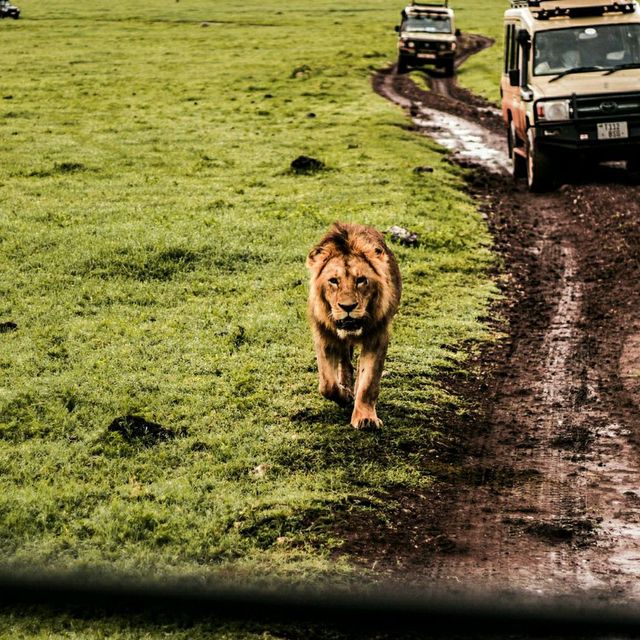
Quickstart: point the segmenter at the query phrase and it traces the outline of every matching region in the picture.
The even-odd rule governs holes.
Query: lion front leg
[[[358,367],[358,372],[355,395],[355,403],[350,425],[358,429],[379,428],[384,424],[377,416],[376,409],[376,404],[379,393],[380,385],[388,344],[388,335],[384,334],[373,344],[363,344]]]
[[[319,392],[326,398],[335,402],[341,406],[351,406],[354,398],[352,389],[353,385],[353,367],[351,363],[351,350],[348,345],[324,344],[316,341],[316,353],[319,377]]]

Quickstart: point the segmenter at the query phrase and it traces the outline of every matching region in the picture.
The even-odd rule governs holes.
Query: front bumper
[[[636,155],[640,146],[640,93],[636,92],[629,93],[574,95],[566,97],[570,105],[570,120],[559,122],[547,122],[539,120],[536,124],[536,136],[539,145],[548,149],[563,150],[598,156],[605,160],[623,160]],[[538,111],[536,102],[533,111]],[[614,131],[615,135],[611,135],[608,130]]]
[[[413,49],[399,48],[399,52],[408,64],[415,66],[419,66],[431,64],[439,64],[454,60],[454,51],[449,50],[445,51],[417,51]]]
[[[553,150],[571,152],[577,152],[587,155],[601,155],[604,160],[625,160],[632,156],[636,156],[640,147],[640,113],[639,115],[620,118],[584,120],[558,123],[537,123],[536,128],[536,138],[540,147],[552,152]],[[598,134],[598,123],[626,122],[628,137],[614,139],[608,138],[600,138]]]

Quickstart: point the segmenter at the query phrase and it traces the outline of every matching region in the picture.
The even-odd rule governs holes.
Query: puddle
[[[457,159],[465,163],[483,167],[492,173],[501,175],[510,174],[510,164],[504,138],[471,121],[455,115],[416,103],[396,91],[393,85],[393,74],[387,74],[378,90],[390,100],[400,106],[411,111],[415,126],[448,150],[452,151]],[[490,107],[485,110],[491,112]]]
[[[582,312],[582,284],[576,280],[577,266],[574,249],[569,246],[561,246],[563,270],[560,286],[560,296],[555,313],[550,323],[549,329],[545,337],[543,348],[547,354],[545,366],[546,374],[543,384],[542,393],[542,400],[550,408],[557,403],[567,404],[567,398],[571,392],[571,378],[565,374],[569,371],[568,362],[574,352],[579,336],[577,328]],[[545,243],[552,243],[548,239]]]
[[[502,140],[498,140],[496,135],[481,126],[460,117],[423,106],[413,120],[416,125],[442,146],[454,152],[457,158],[463,161],[484,167],[491,172],[502,175],[510,172],[510,162]]]

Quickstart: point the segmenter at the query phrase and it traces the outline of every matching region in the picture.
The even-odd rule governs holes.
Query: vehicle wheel
[[[454,62],[453,60],[447,60],[444,64],[444,72],[447,77],[452,77],[454,74],[455,67]]]
[[[535,192],[542,192],[550,190],[554,187],[553,172],[552,163],[547,154],[538,147],[535,134],[535,130],[532,126],[527,133],[527,153],[526,168],[528,186],[530,191]]]
[[[405,57],[401,55],[399,55],[397,65],[397,73],[399,74],[403,74],[407,72],[408,68],[407,62]]]
[[[636,158],[626,160],[626,168],[630,179],[633,184],[637,184],[640,183],[640,159]]]
[[[626,167],[629,172],[633,172],[635,173],[640,172],[640,158],[634,158],[632,159],[628,159],[626,162]]]
[[[527,161],[523,156],[515,152],[517,146],[517,137],[514,120],[510,120],[507,132],[508,152],[512,165],[512,174],[514,179],[518,179],[527,177]]]

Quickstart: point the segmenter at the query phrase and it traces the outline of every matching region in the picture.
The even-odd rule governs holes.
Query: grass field
[[[510,6],[510,2],[501,0],[459,0],[451,3],[455,10],[457,18],[463,31],[485,35],[495,39],[494,46],[472,57],[459,69],[458,74],[459,83],[499,105],[500,98],[499,89],[499,80],[502,67],[503,43],[503,34],[502,13]]]
[[[429,485],[435,473],[428,452],[448,434],[443,412],[468,410],[440,383],[441,375],[462,368],[470,348],[491,336],[481,320],[496,289],[486,273],[492,262],[488,232],[462,188],[462,178],[435,144],[407,130],[405,115],[370,91],[370,74],[395,57],[394,25],[402,4],[386,0],[340,1],[223,0],[78,2],[66,0],[45,3],[22,1],[23,20],[0,22],[4,68],[0,100],[0,560],[59,568],[91,566],[155,574],[231,572],[243,575],[287,575],[299,580],[352,573],[348,558],[336,563],[333,553],[340,545],[338,522],[354,510],[374,510],[384,519],[391,489]],[[394,247],[404,276],[405,294],[395,327],[378,409],[386,428],[379,434],[359,433],[348,427],[348,416],[318,396],[314,360],[305,315],[307,250],[336,218],[385,228],[397,224],[421,234],[419,249]],[[458,2],[460,28],[498,36],[502,1]],[[495,50],[471,62],[460,78],[467,85],[494,98]],[[51,637],[28,622],[2,618],[0,631],[13,637]],[[312,175],[296,175],[288,167],[301,153],[321,159],[326,169]],[[68,637],[120,637],[114,632],[83,630],[69,630]],[[138,416],[151,423],[146,433],[126,416]],[[414,166],[433,166],[433,173],[414,174]]]

